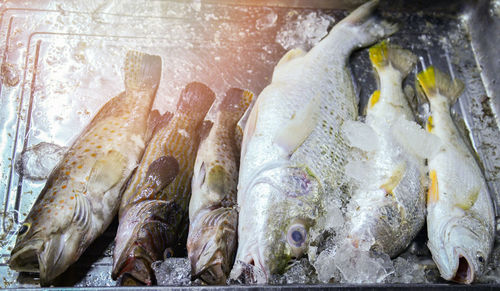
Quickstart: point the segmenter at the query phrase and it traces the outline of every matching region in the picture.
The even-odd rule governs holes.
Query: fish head
[[[217,284],[218,285],[225,284],[228,275],[231,269],[237,244],[237,210],[231,207],[222,207],[214,209],[208,209],[200,216],[201,222],[192,222],[187,244],[188,254],[191,264],[193,278],[198,278],[211,285]]]
[[[113,263],[112,276],[113,280],[119,280],[119,285],[152,285],[156,284],[156,280],[155,273],[151,265],[154,262],[166,259],[180,253],[179,242],[182,238],[182,226],[188,223],[184,220],[185,212],[181,206],[173,202],[169,202],[158,200],[145,200],[133,205],[121,215],[120,222],[115,240],[115,247],[113,257]]]
[[[52,222],[41,220],[35,225],[29,216],[19,229],[15,247],[12,251],[9,263],[10,268],[23,272],[39,272],[40,276],[40,284],[43,286],[50,284],[55,278],[61,274],[72,264],[77,260],[88,244],[85,243],[85,234],[79,226],[75,224],[68,224],[60,226]]]
[[[474,279],[482,274],[486,267],[487,259],[492,247],[491,244],[492,239],[488,238],[489,232],[485,225],[475,218],[470,216],[466,216],[459,219],[453,219],[448,222],[444,228],[444,233],[440,236],[440,240],[438,244],[434,245],[429,241],[429,249],[431,250],[433,258],[440,271],[441,275],[444,279],[467,284],[473,283]]]
[[[245,225],[239,228],[240,246],[235,264],[241,264],[232,270],[231,278],[245,282],[266,283],[269,279],[271,274],[283,273],[293,260],[302,257],[308,250],[311,229],[315,223],[321,203],[318,200],[320,187],[319,183],[312,173],[306,169],[299,167],[285,167],[271,170],[259,176],[248,190],[252,192],[252,197],[257,197],[257,200],[252,202],[252,208],[241,208],[245,211],[252,211],[254,214],[240,212],[240,223]]]

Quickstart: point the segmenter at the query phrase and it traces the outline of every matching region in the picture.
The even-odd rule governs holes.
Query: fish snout
[[[39,272],[39,259],[38,255],[43,249],[43,245],[44,241],[41,239],[31,239],[15,246],[11,253],[11,256],[9,262],[9,267],[14,270],[22,272]]]
[[[150,286],[156,284],[156,279],[154,271],[151,266],[152,262],[147,255],[144,257],[142,257],[138,254],[143,251],[142,248],[138,247],[135,252],[134,256],[129,256],[124,262],[120,264],[120,268],[114,268],[112,274],[112,279],[117,281],[117,285],[122,286],[141,286],[146,285]]]
[[[218,285],[225,284],[233,262],[236,249],[237,239],[236,235],[237,229],[237,213],[235,209],[231,208],[219,208],[204,213],[200,213],[201,218],[193,222],[189,235],[187,244],[188,254],[191,263],[193,278],[199,278],[211,285],[217,284]]]

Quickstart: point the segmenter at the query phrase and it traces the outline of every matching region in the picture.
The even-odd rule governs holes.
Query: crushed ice
[[[27,148],[21,155],[16,162],[16,170],[26,178],[34,180],[40,180],[47,179],[54,168],[62,158],[68,148],[51,143],[42,142]]]
[[[158,286],[169,286],[173,285],[178,286],[186,286],[191,285],[191,267],[188,258],[169,258],[164,261],[160,261],[152,263],[152,267],[155,272]]]

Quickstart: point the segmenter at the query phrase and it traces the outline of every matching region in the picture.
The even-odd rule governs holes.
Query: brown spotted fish
[[[236,200],[239,162],[241,141],[237,137],[242,130],[238,127],[238,122],[249,106],[253,98],[253,93],[232,87],[226,94],[217,111],[216,118],[207,136],[201,141],[197,155],[192,183],[192,195],[189,208],[190,226],[187,245],[188,254],[191,264],[193,278],[200,278],[208,284],[224,284],[231,269],[237,245],[237,217]],[[211,124],[209,120],[205,122]]]
[[[9,264],[13,270],[25,272],[39,272],[41,285],[48,284],[75,262],[92,242],[108,227],[118,210],[121,188],[139,162],[145,148],[148,118],[161,77],[161,57],[131,51],[127,54],[124,68],[125,74],[125,92],[112,99],[104,105],[63,157],[63,159],[51,173],[45,186],[18,232],[16,244],[12,252]]]
[[[215,94],[205,85],[195,82],[187,85],[181,94],[176,111],[168,123],[160,121],[155,130],[152,138],[137,169],[131,178],[122,197],[119,215],[119,225],[115,241],[114,258],[112,276],[115,280],[119,278],[122,285],[155,284],[156,280],[151,263],[175,255],[183,255],[188,227],[187,211],[191,193],[191,181],[199,140],[199,132],[206,114],[215,99]]]

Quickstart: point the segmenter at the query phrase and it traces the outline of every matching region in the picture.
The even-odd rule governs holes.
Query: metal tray
[[[43,180],[29,180],[14,169],[16,161],[24,150],[43,141],[63,146],[68,146],[102,105],[124,89],[122,68],[125,51],[135,49],[163,56],[163,74],[154,107],[162,112],[172,109],[183,86],[194,80],[207,83],[219,97],[230,87],[247,88],[258,94],[269,82],[274,67],[282,55],[294,45],[308,49],[326,34],[327,29],[346,15],[346,9],[351,9],[366,1],[331,0],[295,1],[276,0],[138,1],[83,1],[44,0],[40,1],[5,1],[0,4],[0,51],[3,68],[0,86],[0,279],[0,288],[37,287],[39,281],[31,274],[20,274],[9,269],[7,263],[19,223],[23,221],[44,184]],[[497,52],[500,41],[500,1],[412,1],[382,1],[380,9],[383,16],[400,23],[400,29],[390,40],[411,50],[421,57],[418,69],[433,64],[466,82],[466,90],[453,109],[469,130],[471,141],[484,167],[484,173],[499,216],[500,195],[500,99],[500,82],[495,81],[500,72],[500,59]],[[117,223],[115,221],[103,236],[97,239],[80,259],[56,282],[56,286],[93,287],[115,286],[110,277],[113,241]],[[360,50],[351,57],[351,69],[362,109],[376,85],[366,50]],[[416,69],[405,82],[413,88]],[[318,29],[311,29],[306,23],[312,20],[320,24]],[[342,287],[338,285],[309,286],[307,288]],[[424,285],[435,288],[454,285]],[[396,287],[400,285],[384,285],[379,287]],[[487,288],[500,285],[478,285]]]

